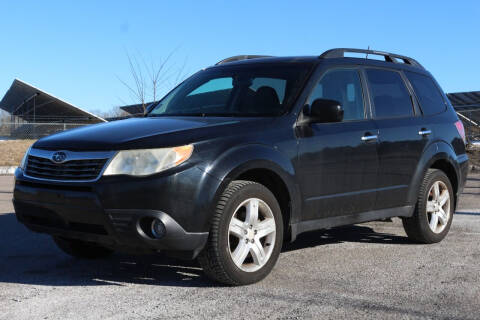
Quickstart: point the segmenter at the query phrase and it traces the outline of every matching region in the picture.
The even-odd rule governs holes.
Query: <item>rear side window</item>
[[[405,72],[406,75],[413,87],[419,100],[420,106],[422,110],[424,115],[432,115],[440,113],[447,109],[443,97],[438,88],[435,84],[432,79],[424,75],[419,74],[412,72]]]
[[[397,72],[379,69],[367,69],[366,72],[370,90],[375,110],[375,118],[383,118],[402,117],[413,116],[413,107],[410,95],[400,74]]]

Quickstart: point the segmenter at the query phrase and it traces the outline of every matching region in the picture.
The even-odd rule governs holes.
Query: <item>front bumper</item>
[[[154,176],[146,178],[118,177],[103,179],[91,184],[65,184],[40,182],[24,176],[22,170],[17,170],[15,174],[16,179],[13,202],[18,220],[34,231],[52,235],[94,242],[113,248],[137,252],[167,251],[182,252],[182,257],[193,258],[203,249],[208,238],[209,201],[212,197],[218,181],[194,166],[174,175]],[[142,231],[141,221],[154,218],[159,220],[165,225],[166,233],[159,239],[155,239]]]

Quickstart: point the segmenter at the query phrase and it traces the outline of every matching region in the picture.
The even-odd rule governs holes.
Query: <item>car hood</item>
[[[134,118],[86,126],[62,132],[40,139],[34,144],[34,148],[56,150],[88,151],[109,150],[118,150],[165,147],[175,146],[191,143],[212,137],[218,137],[237,130],[245,129],[244,123],[271,122],[271,119],[235,118],[225,118],[221,117],[209,118],[201,118],[185,117],[181,118],[159,117],[149,117],[147,118]]]

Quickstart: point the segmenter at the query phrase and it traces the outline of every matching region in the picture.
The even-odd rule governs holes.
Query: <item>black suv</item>
[[[465,183],[468,165],[464,128],[445,95],[429,72],[412,58],[384,52],[355,49],[332,49],[319,56],[293,57],[239,56],[224,60],[193,75],[148,109],[145,117],[94,125],[63,132],[38,140],[26,154],[15,174],[14,206],[18,220],[34,231],[50,234],[61,249],[75,257],[90,258],[103,257],[118,249],[136,252],[162,252],[189,259],[197,258],[208,276],[226,284],[239,285],[259,281],[271,271],[279,256],[284,241],[293,241],[298,234],[313,230],[400,216],[408,236],[417,242],[430,243],[441,241],[449,231],[458,197]],[[346,57],[345,53],[359,55],[363,57]]]

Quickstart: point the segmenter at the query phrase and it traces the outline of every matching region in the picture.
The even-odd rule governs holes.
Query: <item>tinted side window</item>
[[[425,116],[426,115],[431,115],[440,113],[444,111],[446,107],[443,97],[438,88],[433,81],[433,80],[426,76],[412,72],[405,72],[406,75],[413,87],[419,100],[420,106]]]
[[[401,76],[398,72],[378,69],[367,69],[366,72],[370,90],[375,110],[375,118],[385,118],[398,117],[413,116],[413,108],[410,95]]]
[[[335,70],[328,71],[321,79],[313,90],[313,92],[309,100],[310,103],[317,99],[331,99],[340,102],[344,110],[344,120],[355,120],[364,119],[364,107],[362,89],[359,75],[357,70],[351,69],[333,69]]]

